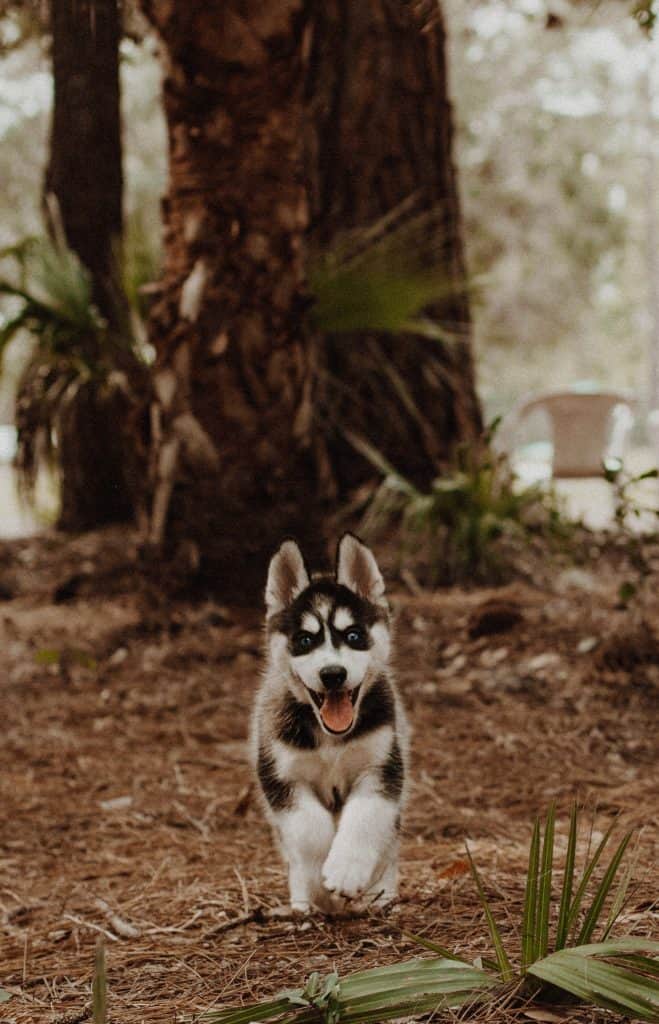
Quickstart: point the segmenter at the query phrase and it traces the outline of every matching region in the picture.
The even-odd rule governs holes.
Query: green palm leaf
[[[567,930],[570,931],[574,925],[578,916],[581,905],[591,877],[609,840],[614,827],[614,823],[612,823],[607,830],[596,849],[594,854],[585,869],[573,900],[572,901],[567,917]]]
[[[537,955],[536,926],[536,918],[540,845],[540,820],[536,819],[534,826],[530,848],[523,913],[522,932],[522,968],[524,969],[535,960]]]
[[[442,957],[438,959],[415,960],[358,972],[334,983],[331,992],[335,1010],[343,1024],[358,1024],[362,1022],[384,1020],[441,1009],[456,1008],[480,998],[498,984],[497,979],[478,968]],[[309,984],[306,989],[297,989],[282,993],[279,998],[249,1007],[208,1012],[204,1018],[209,1024],[247,1024],[251,1021],[263,1021],[284,1015],[286,1020],[295,1020],[297,1024],[310,1024],[318,1020],[318,1012],[323,1007],[308,994]]]
[[[569,832],[560,903],[555,947],[557,951],[563,948],[567,940],[570,904],[572,897],[576,852],[578,814],[576,802],[574,803],[571,811]]]
[[[614,942],[580,946],[560,950],[531,965],[529,974],[593,1004],[644,1020],[657,1022],[659,1018],[659,984],[657,980],[657,960],[642,956],[640,964],[629,956],[651,951],[659,954],[659,943],[642,940],[627,939]],[[622,964],[614,960],[626,957]]]
[[[471,870],[486,917],[491,937],[495,950],[497,962],[503,981],[510,981],[513,976],[512,966],[504,948],[500,932],[492,914],[480,877],[467,844],[465,844],[467,854]]]
[[[457,956],[450,951],[430,940],[422,936],[411,933],[404,933],[406,937],[430,951],[446,959],[453,960],[459,963],[468,963],[464,959]]]
[[[537,937],[534,959],[543,957],[547,954],[549,935],[549,922],[554,844],[555,805],[552,803],[547,814],[545,825],[541,863],[541,871],[539,881],[539,887],[537,917]]]
[[[413,334],[443,343],[454,341],[454,336],[426,314],[427,309],[440,306],[456,293],[457,284],[445,268],[443,253],[442,211],[438,208],[414,214],[414,196],[375,223],[349,232],[330,251],[314,261],[310,271],[310,289],[315,299],[313,314],[317,327],[328,333],[366,331]]]
[[[597,925],[607,897],[617,876],[622,858],[630,841],[632,833],[628,832],[618,846],[597,890],[592,903],[586,915],[578,937],[576,945],[581,946],[589,942]]]

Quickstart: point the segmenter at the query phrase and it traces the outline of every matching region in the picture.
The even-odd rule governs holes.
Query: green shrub
[[[401,534],[401,557],[409,564],[418,565],[425,581],[431,585],[467,581],[486,583],[499,583],[510,574],[520,550],[539,537],[549,540],[565,540],[571,530],[553,489],[538,484],[523,486],[519,484],[505,455],[494,450],[492,442],[496,421],[479,442],[458,446],[452,464],[441,477],[434,480],[429,491],[421,491],[382,458],[372,446],[362,439],[351,436],[352,444],[382,473],[383,479],[370,502],[362,523],[362,533],[372,537],[396,527]]]

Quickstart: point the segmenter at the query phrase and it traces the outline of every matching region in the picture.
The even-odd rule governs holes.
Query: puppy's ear
[[[337,553],[337,562],[336,577],[338,583],[346,586],[363,598],[377,604],[386,605],[384,581],[374,556],[370,549],[352,534],[346,532],[339,542]]]
[[[288,606],[310,582],[309,576],[300,550],[296,542],[292,540],[285,540],[270,561],[265,596],[268,616],[277,613]]]

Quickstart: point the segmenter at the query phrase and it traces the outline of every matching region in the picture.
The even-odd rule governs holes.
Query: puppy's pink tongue
[[[325,725],[334,732],[343,732],[351,726],[353,719],[353,706],[349,692],[345,691],[326,694],[320,710],[320,714]]]

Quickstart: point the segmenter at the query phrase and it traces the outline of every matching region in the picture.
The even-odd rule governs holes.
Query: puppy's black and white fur
[[[405,791],[408,733],[404,712],[389,666],[390,646],[389,616],[382,577],[371,550],[349,533],[339,542],[335,576],[310,577],[296,542],[285,541],[271,560],[266,590],[267,661],[253,716],[252,743],[254,762],[266,809],[288,868],[291,908],[304,912],[313,907],[330,912],[341,909],[345,899],[365,898],[367,902],[388,902],[397,895],[398,830]]]

